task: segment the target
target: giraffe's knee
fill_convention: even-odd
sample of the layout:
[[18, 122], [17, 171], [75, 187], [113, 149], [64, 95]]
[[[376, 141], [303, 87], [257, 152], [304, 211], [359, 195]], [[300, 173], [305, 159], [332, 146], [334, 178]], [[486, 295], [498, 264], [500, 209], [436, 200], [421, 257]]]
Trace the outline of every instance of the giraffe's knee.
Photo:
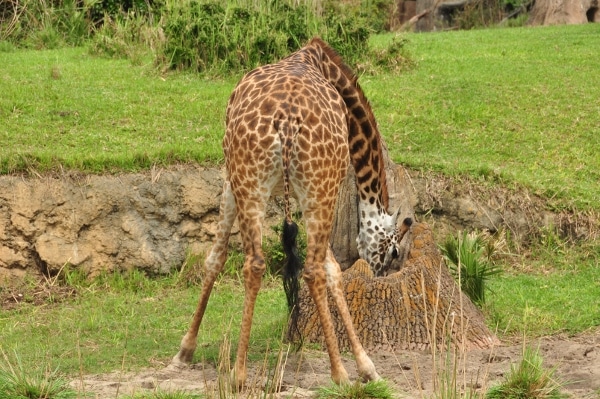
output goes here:
[[309, 288], [309, 290], [325, 288], [326, 284], [327, 284], [327, 280], [325, 272], [322, 268], [315, 268], [305, 267], [302, 275], [303, 279]]
[[257, 255], [248, 258], [244, 264], [243, 271], [245, 277], [262, 277], [266, 270], [266, 264], [263, 256]]

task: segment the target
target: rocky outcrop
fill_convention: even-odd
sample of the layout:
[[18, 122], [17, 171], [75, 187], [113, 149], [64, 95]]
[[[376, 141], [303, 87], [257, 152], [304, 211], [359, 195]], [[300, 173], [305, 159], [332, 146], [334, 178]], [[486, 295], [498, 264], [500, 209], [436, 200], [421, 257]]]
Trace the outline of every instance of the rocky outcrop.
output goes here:
[[528, 23], [531, 25], [547, 25], [570, 24], [581, 24], [591, 22], [600, 22], [600, 17], [599, 4], [598, 0], [546, 0], [544, 1], [534, 1], [530, 14]]
[[92, 275], [102, 270], [121, 270], [139, 268], [149, 273], [164, 273], [181, 266], [188, 249], [199, 253], [210, 244], [215, 228], [222, 182], [220, 169], [184, 167], [167, 170], [153, 170], [147, 173], [95, 176], [91, 175], [31, 178], [26, 179], [16, 176], [0, 176], [0, 276], [34, 268], [50, 275], [55, 274], [67, 263]]
[[[180, 267], [188, 251], [199, 253], [208, 250], [215, 232], [222, 182], [222, 171], [218, 168], [179, 166], [140, 173], [113, 175], [76, 175], [32, 177], [0, 176], [0, 280], [7, 275], [22, 275], [26, 271], [38, 270], [50, 275], [56, 274], [67, 262], [93, 276], [102, 270], [125, 270], [138, 267], [149, 273], [164, 273]], [[401, 215], [427, 221], [434, 229], [438, 238], [463, 229], [496, 231], [509, 230], [511, 238], [519, 242], [529, 240], [543, 228], [556, 228], [565, 236], [576, 239], [594, 240], [600, 236], [599, 215], [593, 211], [576, 214], [565, 211], [554, 213], [548, 211], [543, 200], [522, 189], [508, 189], [495, 185], [488, 187], [463, 178], [459, 180], [409, 170], [390, 163], [386, 169], [388, 184], [390, 188], [390, 211], [401, 208]], [[332, 247], [343, 268], [350, 267], [358, 257], [355, 239], [358, 228], [355, 208], [356, 189], [350, 174], [342, 186], [337, 212], [332, 235]], [[266, 233], [272, 233], [268, 226], [281, 225], [281, 206], [274, 200], [267, 209]], [[235, 224], [231, 243], [239, 242]]]
[[[403, 349], [428, 349], [434, 342], [439, 348], [449, 344], [458, 345], [466, 349], [487, 348], [500, 343], [497, 338], [484, 324], [484, 315], [462, 292], [449, 272], [435, 243], [431, 229], [426, 224], [418, 223], [413, 225], [409, 241], [410, 249], [404, 267], [400, 271], [384, 277], [374, 277], [367, 263], [361, 260], [342, 273], [344, 290], [355, 328], [363, 346], [370, 349], [398, 350]], [[289, 331], [288, 336], [294, 341], [324, 344], [322, 330], [316, 309], [305, 284], [300, 292], [298, 328]], [[350, 349], [348, 338], [336, 308], [332, 304], [330, 308], [340, 348]], [[333, 299], [329, 297], [329, 303], [334, 304]]]

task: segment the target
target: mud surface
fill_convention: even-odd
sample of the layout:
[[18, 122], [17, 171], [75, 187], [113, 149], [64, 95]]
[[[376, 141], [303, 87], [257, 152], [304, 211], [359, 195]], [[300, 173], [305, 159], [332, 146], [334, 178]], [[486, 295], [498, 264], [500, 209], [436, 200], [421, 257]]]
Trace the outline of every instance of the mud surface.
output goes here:
[[[225, 381], [224, 375], [220, 380], [216, 365], [198, 363], [184, 369], [175, 369], [170, 366], [136, 372], [121, 373], [117, 371], [109, 374], [87, 375], [71, 382], [72, 386], [97, 398], [114, 398], [124, 395], [141, 394], [157, 391], [186, 391], [192, 393], [218, 396], [219, 384]], [[555, 378], [564, 384], [563, 391], [573, 398], [598, 398], [600, 394], [600, 329], [570, 338], [562, 336], [544, 338], [527, 343], [538, 349], [544, 360], [544, 365], [549, 368], [556, 367]], [[440, 361], [444, 358], [438, 356], [435, 366], [431, 353], [422, 351], [399, 351], [394, 353], [381, 351], [370, 354], [381, 376], [391, 382], [395, 392], [402, 398], [414, 399], [430, 397], [434, 389], [433, 381], [442, 377], [434, 375], [433, 370], [440, 370]], [[520, 361], [523, 349], [523, 342], [508, 343], [489, 350], [473, 350], [467, 353], [464, 361], [458, 353], [457, 369], [460, 389], [484, 390], [497, 383], [510, 371], [511, 365]], [[318, 387], [330, 385], [328, 359], [325, 352], [311, 350], [288, 354], [284, 359], [285, 365], [281, 388], [275, 397], [313, 397]], [[249, 370], [248, 387], [240, 397], [263, 397], [265, 384], [264, 371], [261, 364], [251, 364]], [[352, 379], [357, 379], [354, 362], [350, 356], [346, 356], [345, 362]]]

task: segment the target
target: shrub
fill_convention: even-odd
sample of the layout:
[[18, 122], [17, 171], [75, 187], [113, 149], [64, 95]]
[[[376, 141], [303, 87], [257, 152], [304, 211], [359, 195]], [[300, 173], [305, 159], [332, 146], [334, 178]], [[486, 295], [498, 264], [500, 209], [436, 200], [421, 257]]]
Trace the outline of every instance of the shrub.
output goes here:
[[37, 48], [53, 48], [65, 45], [81, 45], [89, 36], [91, 32], [89, 25], [86, 20], [86, 10], [83, 4], [75, 0], [27, 0], [19, 1], [14, 0], [3, 3], [0, 7], [0, 40], [6, 40], [26, 46]]
[[173, 4], [166, 10], [164, 29], [166, 41], [160, 62], [165, 63], [170, 69], [191, 69], [197, 71], [237, 72], [250, 70], [260, 65], [276, 62], [298, 49], [314, 36], [320, 36], [334, 47], [348, 63], [352, 64], [365, 55], [368, 48], [368, 39], [371, 31], [362, 19], [352, 15], [330, 11], [321, 16], [305, 3], [295, 5], [285, 0], [274, 0], [259, 7], [232, 5], [214, 1], [202, 2], [193, 0], [184, 4]]
[[131, 13], [138, 14], [154, 14], [159, 15], [165, 4], [165, 0], [99, 0], [91, 3], [91, 5], [87, 11], [88, 16], [88, 20], [98, 27], [100, 25], [105, 21], [106, 17], [113, 19], [125, 16]]
[[485, 304], [486, 281], [492, 276], [501, 272], [500, 268], [492, 262], [492, 258], [493, 246], [486, 241], [481, 234], [462, 232], [457, 237], [449, 236], [440, 248], [444, 256], [449, 263], [450, 270], [460, 283], [461, 289], [473, 302], [479, 305]]

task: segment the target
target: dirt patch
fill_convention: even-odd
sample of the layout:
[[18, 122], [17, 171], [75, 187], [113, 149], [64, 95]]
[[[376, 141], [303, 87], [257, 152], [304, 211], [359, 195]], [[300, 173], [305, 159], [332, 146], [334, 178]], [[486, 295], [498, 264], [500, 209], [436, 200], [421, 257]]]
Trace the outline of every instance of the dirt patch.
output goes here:
[[[155, 369], [124, 373], [116, 372], [98, 375], [87, 375], [71, 382], [72, 386], [97, 398], [115, 398], [121, 395], [141, 394], [157, 391], [184, 391], [200, 394], [219, 393], [219, 381], [217, 369], [213, 364], [199, 363], [183, 369], [176, 369], [166, 365]], [[548, 368], [556, 367], [556, 377], [565, 384], [564, 391], [574, 398], [598, 398], [600, 393], [600, 329], [570, 338], [564, 336], [544, 338], [527, 343], [538, 348]], [[423, 351], [401, 351], [393, 352], [379, 351], [371, 354], [379, 373], [393, 385], [395, 391], [405, 398], [411, 399], [430, 397], [434, 389], [433, 382], [435, 378], [433, 370], [440, 367], [433, 364], [431, 353]], [[520, 361], [523, 348], [522, 342], [514, 342], [486, 350], [473, 350], [467, 353], [465, 361], [458, 364], [459, 379], [465, 382], [466, 388], [473, 387], [479, 390], [484, 390], [497, 383], [509, 372], [512, 364]], [[285, 363], [282, 388], [276, 397], [311, 397], [318, 387], [330, 384], [328, 359], [325, 352], [310, 350], [289, 354]], [[248, 388], [242, 396], [257, 397], [264, 394], [265, 374], [260, 364], [251, 364], [249, 369]], [[345, 364], [353, 380], [357, 379], [354, 362], [350, 356], [345, 356]], [[444, 359], [438, 357], [438, 362]]]
[[4, 280], [0, 280], [2, 284], [0, 287], [0, 310], [11, 310], [17, 308], [22, 304], [28, 303], [37, 306], [48, 304], [59, 303], [78, 294], [77, 290], [73, 287], [56, 284], [56, 282], [51, 279], [40, 277], [34, 277], [30, 275], [26, 278], [12, 278]]

